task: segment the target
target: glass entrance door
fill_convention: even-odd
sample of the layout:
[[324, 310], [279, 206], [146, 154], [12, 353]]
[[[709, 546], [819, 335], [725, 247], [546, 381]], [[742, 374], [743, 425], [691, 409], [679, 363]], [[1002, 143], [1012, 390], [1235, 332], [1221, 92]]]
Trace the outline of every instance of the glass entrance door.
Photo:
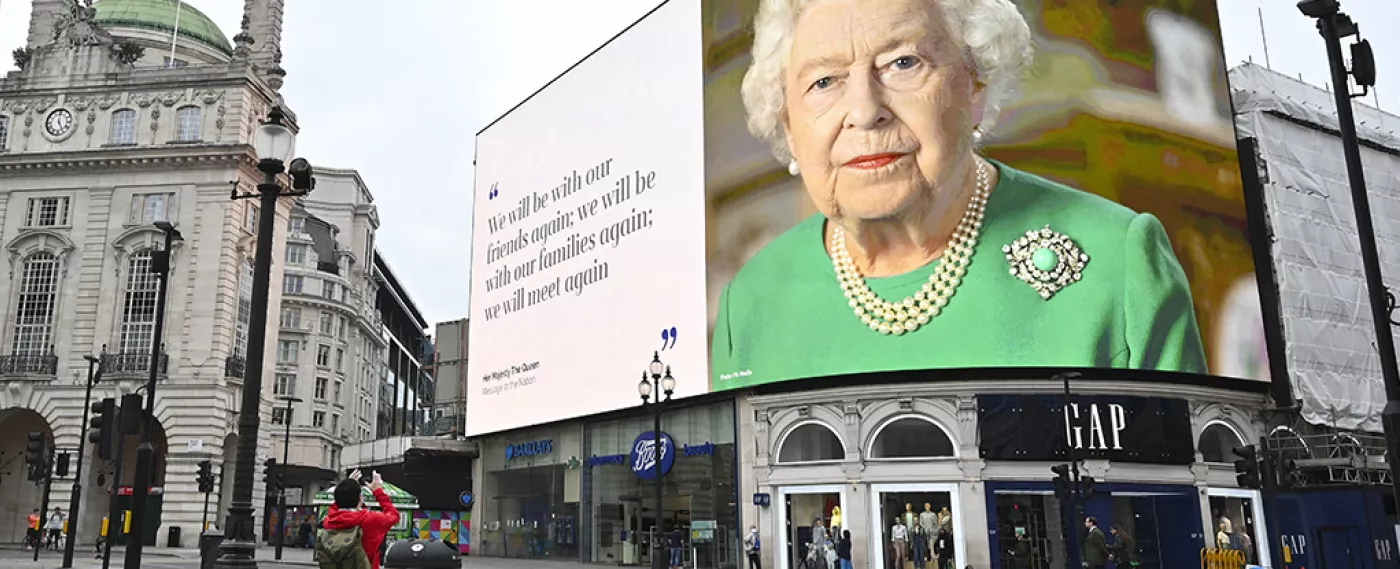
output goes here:
[[[772, 539], [763, 543], [765, 548], [771, 547], [775, 550], [777, 569], [806, 569], [814, 534], [819, 533], [835, 538], [831, 534], [833, 524], [839, 527], [850, 524], [850, 520], [843, 518], [838, 521], [833, 514], [846, 511], [844, 485], [815, 485], [807, 486], [779, 487], [778, 492], [778, 502], [773, 509], [778, 513]], [[820, 561], [816, 569], [826, 569], [825, 556], [813, 556]], [[815, 527], [820, 521], [821, 531], [817, 532]]]
[[869, 556], [871, 569], [957, 569], [965, 558], [965, 546], [961, 531], [960, 505], [955, 484], [892, 484], [872, 486], [871, 549]]

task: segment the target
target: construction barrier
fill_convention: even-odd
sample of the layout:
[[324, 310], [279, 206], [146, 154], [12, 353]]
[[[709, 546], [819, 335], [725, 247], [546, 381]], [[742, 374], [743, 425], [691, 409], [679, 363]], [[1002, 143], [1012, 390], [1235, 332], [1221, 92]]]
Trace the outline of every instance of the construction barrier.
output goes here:
[[1202, 548], [1200, 557], [1202, 569], [1243, 569], [1246, 565], [1246, 561], [1245, 552], [1238, 550], [1232, 550], [1209, 548]]

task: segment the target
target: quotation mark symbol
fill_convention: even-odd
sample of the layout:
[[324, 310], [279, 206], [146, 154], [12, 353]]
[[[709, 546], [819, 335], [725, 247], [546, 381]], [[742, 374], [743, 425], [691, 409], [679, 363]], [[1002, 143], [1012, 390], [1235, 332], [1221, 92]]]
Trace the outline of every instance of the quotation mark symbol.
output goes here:
[[488, 199], [493, 199], [499, 195], [498, 187], [498, 183], [493, 183], [490, 188], [488, 195]]
[[660, 335], [663, 341], [661, 349], [664, 350], [675, 347], [677, 336], [677, 327], [671, 327], [669, 328], [663, 328]]

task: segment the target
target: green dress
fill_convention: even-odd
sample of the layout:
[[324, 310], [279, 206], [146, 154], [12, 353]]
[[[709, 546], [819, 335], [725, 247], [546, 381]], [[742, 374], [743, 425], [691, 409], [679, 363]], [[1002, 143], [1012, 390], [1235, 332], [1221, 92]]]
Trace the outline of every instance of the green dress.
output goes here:
[[[1205, 357], [1187, 280], [1160, 221], [1150, 214], [1138, 214], [1114, 202], [993, 162], [1001, 176], [987, 203], [980, 239], [959, 289], [931, 323], [903, 336], [882, 335], [863, 324], [847, 304], [824, 244], [824, 216], [809, 217], [767, 245], [746, 264], [722, 293], [712, 344], [712, 370], [716, 391], [803, 378], [893, 370], [988, 367], [1095, 367], [1143, 369], [1206, 373]], [[1072, 240], [1089, 257], [1080, 281], [1069, 284], [1047, 300], [1012, 273], [1002, 247], [1046, 225]], [[933, 264], [902, 275], [866, 280], [869, 287], [882, 298], [895, 303], [917, 292], [935, 268]]]

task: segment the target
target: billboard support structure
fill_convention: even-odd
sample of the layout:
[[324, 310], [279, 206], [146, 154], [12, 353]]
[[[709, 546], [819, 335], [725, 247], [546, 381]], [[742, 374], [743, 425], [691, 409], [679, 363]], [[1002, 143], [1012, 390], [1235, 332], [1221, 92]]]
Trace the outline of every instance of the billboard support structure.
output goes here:
[[[1339, 0], [1302, 0], [1296, 5], [1303, 14], [1317, 19], [1317, 27], [1325, 42], [1331, 71], [1338, 123], [1352, 196], [1362, 259], [1376, 341], [1387, 399], [1382, 415], [1388, 457], [1400, 457], [1400, 364], [1397, 360], [1390, 324], [1387, 297], [1377, 248], [1352, 106], [1348, 75], [1353, 76], [1363, 91], [1374, 85], [1375, 74], [1374, 59], [1368, 43], [1359, 38], [1359, 30], [1352, 18], [1340, 12]], [[1352, 46], [1353, 69], [1348, 70], [1342, 54], [1341, 40], [1342, 34], [1358, 36], [1358, 42]], [[1396, 460], [1386, 460], [1394, 481], [1398, 469]], [[1400, 499], [1400, 485], [1392, 485], [1392, 490]]]

